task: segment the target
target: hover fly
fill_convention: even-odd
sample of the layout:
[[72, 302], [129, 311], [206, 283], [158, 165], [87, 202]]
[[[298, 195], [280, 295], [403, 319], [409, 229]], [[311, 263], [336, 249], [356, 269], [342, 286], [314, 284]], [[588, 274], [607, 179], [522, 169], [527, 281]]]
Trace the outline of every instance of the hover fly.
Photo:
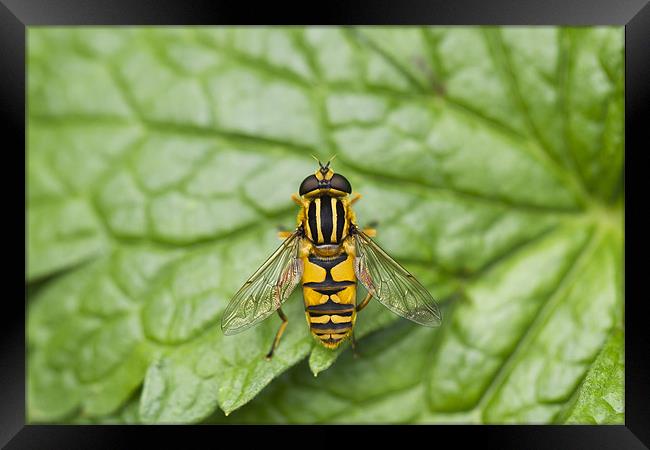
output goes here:
[[[279, 233], [284, 242], [245, 283], [234, 296], [224, 312], [221, 325], [224, 334], [229, 335], [241, 332], [267, 318], [276, 311], [282, 321], [266, 358], [270, 360], [289, 321], [280, 307], [298, 284], [302, 285], [306, 318], [313, 336], [325, 347], [334, 349], [349, 337], [354, 348], [353, 331], [357, 315], [373, 297], [394, 313], [421, 325], [433, 327], [441, 324], [441, 314], [436, 302], [429, 293], [410, 273], [394, 260], [370, 238], [375, 235], [375, 230], [359, 228], [351, 206], [360, 198], [361, 194], [351, 195], [352, 189], [348, 179], [330, 169], [330, 160], [324, 166], [319, 160], [319, 167], [314, 174], [306, 177], [300, 185], [298, 195], [292, 194], [292, 200], [301, 207], [297, 217], [297, 228], [293, 231]], [[357, 280], [366, 288], [367, 294], [361, 302], [357, 303]]]

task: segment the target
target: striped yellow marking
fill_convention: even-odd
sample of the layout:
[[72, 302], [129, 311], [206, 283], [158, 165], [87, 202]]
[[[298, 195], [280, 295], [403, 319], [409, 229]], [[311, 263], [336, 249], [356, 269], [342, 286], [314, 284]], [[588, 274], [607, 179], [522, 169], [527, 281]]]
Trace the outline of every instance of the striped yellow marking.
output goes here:
[[347, 334], [331, 334], [331, 339], [341, 339], [347, 336], [345, 335]]
[[317, 228], [318, 242], [324, 242], [321, 225], [321, 217], [320, 213], [321, 205], [321, 200], [322, 199], [318, 198], [314, 200], [316, 204], [316, 218]]
[[319, 266], [310, 262], [307, 260], [303, 265], [304, 269], [303, 270], [303, 280], [321, 280], [325, 279], [326, 275], [326, 270]]
[[334, 323], [342, 323], [351, 322], [352, 320], [352, 316], [346, 316], [332, 315], [331, 317], [331, 321]]
[[350, 304], [351, 307], [353, 307], [356, 300], [356, 285], [352, 285], [345, 288], [344, 290], [340, 291], [332, 296], [332, 300], [337, 303], [344, 304]]
[[318, 335], [318, 336], [321, 340], [325, 340], [329, 339], [331, 335], [329, 334], [326, 334], [322, 335]]
[[323, 295], [320, 297], [319, 304], [323, 304], [327, 302], [330, 297], [327, 295]]
[[332, 221], [332, 228], [331, 237], [330, 235], [331, 242], [337, 242], [337, 207], [336, 209], [337, 202], [336, 198], [331, 198]]
[[[337, 303], [341, 303], [341, 300], [337, 294], [333, 294], [329, 296], [333, 302]], [[325, 303], [324, 301], [323, 303]]]
[[334, 281], [348, 281], [346, 280], [354, 281], [355, 279], [354, 264], [352, 259], [348, 254], [348, 257], [342, 262], [330, 269], [330, 272]]
[[311, 323], [328, 323], [330, 320], [330, 316], [328, 315], [325, 315], [321, 316], [310, 316], [310, 319]]

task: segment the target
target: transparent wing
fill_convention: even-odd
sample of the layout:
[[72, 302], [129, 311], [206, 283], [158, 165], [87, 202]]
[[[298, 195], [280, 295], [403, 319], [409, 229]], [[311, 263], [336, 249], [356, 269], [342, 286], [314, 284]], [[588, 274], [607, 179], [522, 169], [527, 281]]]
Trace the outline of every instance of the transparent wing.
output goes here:
[[224, 334], [229, 335], [241, 332], [265, 319], [278, 309], [289, 296], [300, 280], [303, 270], [302, 260], [298, 258], [301, 239], [299, 233], [294, 231], [267, 260], [245, 283], [234, 296], [228, 305], [222, 318], [221, 326]]
[[410, 273], [394, 260], [365, 234], [358, 228], [354, 234], [357, 255], [355, 263], [355, 272], [358, 279], [374, 297], [390, 310], [403, 317], [421, 325], [433, 327], [440, 325], [442, 319], [439, 307], [429, 292]]

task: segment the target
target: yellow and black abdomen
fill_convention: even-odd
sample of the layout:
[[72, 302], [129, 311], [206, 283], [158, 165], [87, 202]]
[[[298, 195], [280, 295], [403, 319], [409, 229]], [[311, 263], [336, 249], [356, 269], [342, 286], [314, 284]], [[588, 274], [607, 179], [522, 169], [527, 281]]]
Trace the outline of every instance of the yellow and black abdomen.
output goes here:
[[346, 338], [351, 334], [356, 318], [356, 279], [354, 271], [354, 258], [348, 254], [342, 253], [332, 257], [322, 257], [311, 255], [303, 259], [304, 267], [302, 286], [307, 320], [311, 331], [326, 347], [335, 348]]

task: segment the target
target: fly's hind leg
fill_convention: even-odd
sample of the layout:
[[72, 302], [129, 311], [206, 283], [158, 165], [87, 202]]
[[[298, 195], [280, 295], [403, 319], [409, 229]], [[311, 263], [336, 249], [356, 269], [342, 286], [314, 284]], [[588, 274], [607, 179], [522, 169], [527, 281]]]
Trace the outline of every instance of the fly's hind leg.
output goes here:
[[272, 356], [273, 356], [274, 352], [278, 345], [281, 337], [288, 323], [288, 320], [286, 316], [282, 311], [280, 307], [277, 311], [282, 321], [282, 323], [279, 328], [274, 339], [271, 349], [265, 357], [267, 360], [271, 360]]
[[352, 352], [353, 352], [353, 356], [354, 358], [358, 358], [361, 356], [360, 355], [357, 349], [356, 338], [355, 340], [354, 332], [352, 332], [351, 335], [351, 340], [350, 340]]
[[[354, 335], [354, 331], [353, 330], [350, 337], [351, 339], [351, 346], [354, 358], [356, 358], [360, 357], [360, 354], [357, 349], [356, 340]], [[358, 312], [365, 308], [369, 302], [372, 298], [372, 294], [368, 292], [366, 296], [362, 302], [356, 306], [356, 312]]]
[[365, 308], [369, 302], [372, 298], [372, 295], [369, 291], [366, 296], [362, 302], [356, 306], [356, 311], [358, 312]]

